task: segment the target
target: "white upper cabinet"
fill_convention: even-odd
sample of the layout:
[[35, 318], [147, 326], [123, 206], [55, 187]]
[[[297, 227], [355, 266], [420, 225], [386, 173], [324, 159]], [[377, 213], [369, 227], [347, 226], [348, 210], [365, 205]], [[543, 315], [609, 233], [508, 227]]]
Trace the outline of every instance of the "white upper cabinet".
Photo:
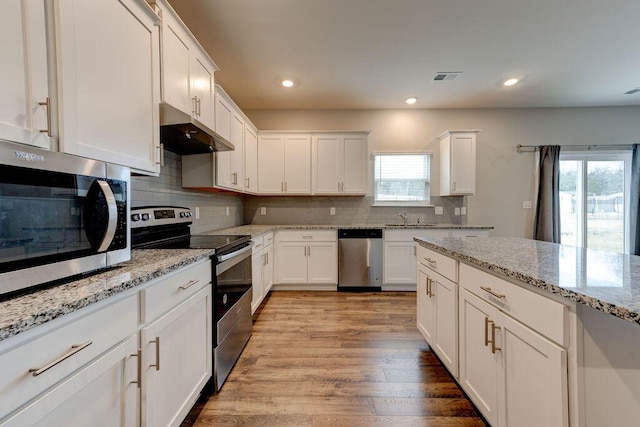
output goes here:
[[311, 134], [267, 134], [259, 136], [258, 143], [258, 189], [260, 194], [311, 194]]
[[58, 103], [61, 151], [73, 154], [128, 166], [137, 171], [152, 173], [160, 172], [157, 160], [160, 156], [158, 103], [159, 99], [159, 57], [157, 17], [145, 1], [138, 0], [70, 0], [54, 3], [58, 86]]
[[193, 117], [211, 129], [215, 129], [214, 96], [214, 74], [218, 68], [165, 0], [155, 0], [150, 2], [158, 8], [162, 17], [161, 42], [162, 72], [161, 93], [162, 101]]
[[445, 132], [439, 136], [440, 144], [440, 196], [465, 195], [475, 195], [476, 148], [476, 137], [479, 130], [463, 130], [459, 131], [449, 131]]
[[239, 108], [237, 107], [220, 86], [216, 85], [215, 90], [215, 98], [216, 132], [223, 137], [230, 141], [234, 145], [234, 150], [229, 151], [216, 152], [216, 187], [230, 190], [238, 192], [244, 192], [246, 188], [244, 168], [245, 162], [244, 150], [245, 126], [245, 118]]
[[249, 123], [245, 123], [245, 148], [244, 146], [245, 154], [244, 158], [245, 182], [245, 192], [252, 193], [258, 193], [258, 144], [257, 131], [255, 128], [251, 127]]
[[56, 149], [51, 135], [53, 135], [49, 83], [49, 77], [47, 57], [47, 42], [53, 38], [47, 38], [45, 6], [44, 1], [30, 0], [3, 0], [0, 4], [0, 56], [2, 60], [0, 67], [0, 91], [2, 98], [0, 105], [0, 139], [4, 139], [36, 146], [47, 149]]
[[328, 134], [314, 135], [312, 144], [313, 154], [313, 190], [313, 194], [324, 195], [361, 195], [366, 194], [367, 180], [367, 134]]
[[231, 136], [231, 121], [233, 108], [231, 104], [230, 100], [226, 99], [226, 94], [220, 86], [216, 85], [214, 94], [215, 104], [215, 132], [227, 140], [230, 140]]

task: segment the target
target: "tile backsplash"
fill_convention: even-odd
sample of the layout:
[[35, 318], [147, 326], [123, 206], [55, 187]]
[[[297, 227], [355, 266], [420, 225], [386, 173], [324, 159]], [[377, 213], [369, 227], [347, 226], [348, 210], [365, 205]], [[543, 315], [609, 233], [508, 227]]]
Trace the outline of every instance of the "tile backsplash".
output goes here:
[[[182, 165], [181, 156], [165, 150], [165, 164], [161, 169], [160, 177], [133, 176], [131, 180], [131, 195], [133, 207], [156, 205], [184, 206], [192, 209], [199, 208], [200, 218], [193, 220], [192, 233], [199, 233], [243, 224], [243, 196], [229, 193], [210, 193], [185, 189], [181, 188]], [[229, 210], [229, 216], [226, 215], [227, 206]]]
[[[407, 212], [409, 223], [414, 224], [418, 218], [421, 224], [430, 223], [463, 224], [467, 216], [454, 216], [455, 208], [466, 206], [464, 197], [431, 197], [431, 204], [443, 207], [443, 215], [435, 215], [434, 207], [388, 207], [372, 206], [374, 197], [266, 197], [246, 196], [244, 202], [244, 222], [250, 224], [385, 224], [402, 223], [402, 219], [396, 215]], [[261, 207], [266, 208], [266, 215], [261, 215]], [[335, 215], [330, 215], [331, 207], [335, 208]]]

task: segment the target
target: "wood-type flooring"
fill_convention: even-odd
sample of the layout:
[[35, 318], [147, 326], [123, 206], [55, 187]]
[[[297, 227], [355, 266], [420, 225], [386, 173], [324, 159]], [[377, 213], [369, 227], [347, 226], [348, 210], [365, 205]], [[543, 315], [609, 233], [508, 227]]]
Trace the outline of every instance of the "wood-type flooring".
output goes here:
[[181, 426], [274, 426], [283, 427], [360, 426], [364, 427], [389, 426], [485, 426], [478, 413], [430, 349], [416, 327], [416, 295], [411, 292], [364, 293], [276, 291], [263, 304], [255, 322], [252, 337], [219, 394], [199, 400]]

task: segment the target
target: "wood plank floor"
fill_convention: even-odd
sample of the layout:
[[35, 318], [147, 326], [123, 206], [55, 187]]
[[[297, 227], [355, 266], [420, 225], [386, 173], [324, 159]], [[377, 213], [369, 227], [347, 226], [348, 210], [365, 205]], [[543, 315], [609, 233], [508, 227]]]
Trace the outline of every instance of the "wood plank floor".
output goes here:
[[416, 328], [415, 292], [362, 293], [277, 291], [263, 305], [255, 323], [251, 339], [219, 394], [199, 401], [182, 426], [214, 426], [237, 425], [260, 426], [367, 426], [485, 426], [483, 420], [432, 352]]

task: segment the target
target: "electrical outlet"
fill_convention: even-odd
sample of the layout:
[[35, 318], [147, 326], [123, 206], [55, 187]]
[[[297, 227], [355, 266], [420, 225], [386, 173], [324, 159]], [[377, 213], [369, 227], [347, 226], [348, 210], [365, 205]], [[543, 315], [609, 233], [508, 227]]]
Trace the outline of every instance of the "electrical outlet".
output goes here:
[[336, 209], [335, 207], [331, 207], [330, 210], [330, 215], [332, 215], [332, 216], [336, 214]]
[[532, 201], [523, 201], [523, 209], [532, 209]]
[[460, 212], [460, 208], [459, 207], [455, 207], [454, 210], [454, 214], [455, 216], [459, 216], [461, 211]]
[[435, 215], [443, 215], [443, 207], [441, 206], [436, 206], [435, 209]]
[[200, 217], [200, 209], [199, 207], [195, 207], [195, 219], [199, 219]]
[[260, 210], [260, 214], [262, 215], [266, 215], [266, 207], [261, 207]]
[[465, 207], [461, 207], [460, 210], [460, 214], [462, 215], [466, 215], [467, 213], [467, 208]]
[[226, 216], [229, 216], [230, 214], [230, 209], [227, 205], [226, 210]]

